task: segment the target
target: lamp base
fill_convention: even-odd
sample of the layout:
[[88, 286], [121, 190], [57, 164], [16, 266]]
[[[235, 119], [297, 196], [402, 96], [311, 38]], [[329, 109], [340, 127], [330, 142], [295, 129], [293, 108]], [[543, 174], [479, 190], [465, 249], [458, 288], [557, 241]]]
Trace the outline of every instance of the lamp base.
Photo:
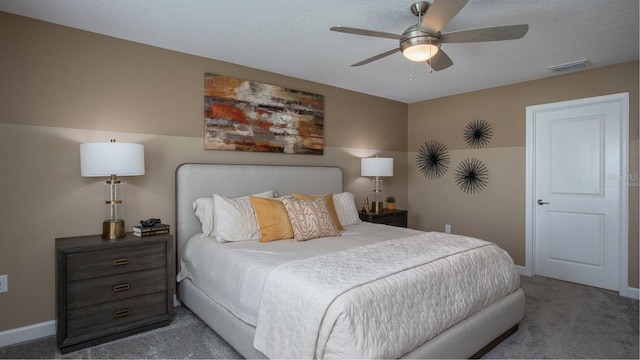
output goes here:
[[372, 201], [371, 211], [375, 213], [379, 213], [383, 212], [383, 202]]
[[116, 239], [125, 237], [126, 235], [124, 220], [105, 220], [103, 223], [103, 228], [102, 239]]

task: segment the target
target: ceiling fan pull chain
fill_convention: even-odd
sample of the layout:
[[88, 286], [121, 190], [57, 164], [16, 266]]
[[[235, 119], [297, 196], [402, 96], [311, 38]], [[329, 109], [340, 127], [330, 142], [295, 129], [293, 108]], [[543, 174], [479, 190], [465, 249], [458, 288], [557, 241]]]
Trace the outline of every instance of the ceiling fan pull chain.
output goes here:
[[[428, 60], [428, 65], [429, 65], [428, 69], [428, 73], [430, 73], [430, 75], [433, 71], [432, 64], [432, 59], [433, 57], [432, 52], [433, 50], [431, 46], [429, 47], [430, 55], [430, 56]], [[431, 38], [429, 38], [429, 45], [431, 45]]]
[[411, 62], [410, 65], [410, 83], [413, 83], [413, 62]]

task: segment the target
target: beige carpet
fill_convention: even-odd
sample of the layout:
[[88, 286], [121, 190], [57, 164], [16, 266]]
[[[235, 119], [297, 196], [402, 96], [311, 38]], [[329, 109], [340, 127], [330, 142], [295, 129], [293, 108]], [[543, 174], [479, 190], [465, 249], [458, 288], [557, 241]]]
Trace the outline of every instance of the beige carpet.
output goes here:
[[[526, 308], [525, 317], [518, 331], [483, 357], [485, 358], [639, 358], [639, 315], [638, 300], [619, 297], [617, 293], [540, 277], [522, 277], [522, 286], [526, 295]], [[48, 359], [57, 358], [110, 359], [221, 359], [238, 358], [239, 354], [186, 308], [176, 308], [176, 315], [170, 326], [63, 355], [57, 350], [54, 336], [0, 348], [0, 358], [35, 358]]]
[[639, 358], [639, 313], [638, 300], [621, 297], [614, 292], [541, 277], [521, 277], [526, 297], [525, 317], [517, 332], [483, 357], [486, 358], [591, 358], [606, 359]]

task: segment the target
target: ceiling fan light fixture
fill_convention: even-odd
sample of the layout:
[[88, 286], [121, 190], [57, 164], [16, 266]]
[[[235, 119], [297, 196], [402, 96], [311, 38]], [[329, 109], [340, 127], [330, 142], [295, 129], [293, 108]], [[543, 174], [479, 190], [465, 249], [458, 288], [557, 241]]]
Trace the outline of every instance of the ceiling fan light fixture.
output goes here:
[[431, 44], [419, 44], [408, 47], [402, 51], [403, 55], [408, 59], [415, 62], [423, 62], [428, 60], [436, 55], [439, 50], [438, 46]]
[[402, 53], [408, 60], [416, 62], [423, 62], [428, 60], [437, 54], [439, 50], [440, 40], [439, 38], [430, 34], [425, 34], [423, 29], [416, 26], [414, 26], [406, 30], [404, 34], [405, 38], [400, 42], [400, 49]]

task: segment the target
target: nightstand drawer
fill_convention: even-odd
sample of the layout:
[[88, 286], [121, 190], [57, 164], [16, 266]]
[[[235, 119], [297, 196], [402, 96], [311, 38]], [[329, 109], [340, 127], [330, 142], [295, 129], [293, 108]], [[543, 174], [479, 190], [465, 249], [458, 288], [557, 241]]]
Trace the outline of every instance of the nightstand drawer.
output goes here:
[[77, 309], [68, 311], [67, 328], [67, 335], [70, 337], [82, 335], [87, 333], [120, 325], [160, 315], [167, 314], [167, 293], [165, 291], [146, 295]]
[[142, 271], [109, 276], [77, 281], [69, 282], [67, 288], [67, 309], [73, 309], [132, 297], [167, 290], [166, 280], [167, 278], [166, 267], [161, 267], [152, 270]]
[[407, 223], [406, 219], [401, 219], [394, 218], [390, 219], [383, 220], [379, 223], [392, 226], [401, 227], [407, 227]]
[[359, 212], [360, 220], [373, 223], [382, 224], [400, 227], [407, 227], [407, 210], [402, 210], [397, 209], [395, 210], [385, 210], [379, 213], [367, 213]]
[[166, 244], [156, 244], [124, 247], [98, 251], [92, 251], [67, 255], [67, 281], [73, 281], [91, 278], [98, 276], [105, 276], [147, 269], [166, 266]]

